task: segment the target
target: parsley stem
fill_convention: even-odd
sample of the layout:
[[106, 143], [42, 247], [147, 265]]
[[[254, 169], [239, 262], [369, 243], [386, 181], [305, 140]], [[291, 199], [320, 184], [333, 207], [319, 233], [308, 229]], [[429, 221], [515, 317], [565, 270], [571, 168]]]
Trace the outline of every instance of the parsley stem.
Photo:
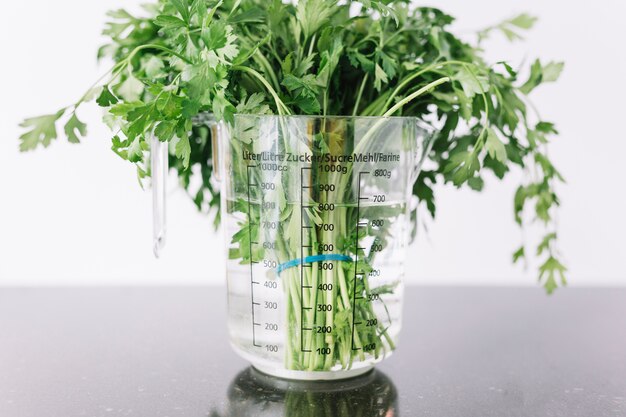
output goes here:
[[311, 56], [313, 52], [313, 48], [315, 43], [316, 37], [316, 35], [313, 35], [310, 42], [309, 47], [308, 56]]
[[366, 73], [362, 80], [358, 93], [354, 107], [352, 115], [355, 116], [357, 114], [360, 102], [364, 89], [366, 83], [368, 78], [369, 73]]
[[272, 82], [275, 89], [279, 89], [280, 87], [277, 77], [271, 65], [267, 59], [261, 51], [257, 48], [255, 55], [259, 61], [261, 65], [265, 70], [265, 71], [269, 76]]
[[434, 88], [440, 85], [451, 81], [452, 79], [446, 76], [447, 77], [442, 77], [424, 86], [401, 100], [383, 114], [382, 117], [388, 117], [392, 115], [406, 104]]
[[177, 57], [188, 64], [193, 64], [193, 62], [186, 57], [164, 46], [157, 44], [147, 44], [141, 45], [136, 47], [122, 62], [126, 61], [128, 64], [136, 54], [142, 50], [147, 49], [157, 49]]
[[468, 71], [473, 78], [476, 83], [480, 86], [481, 90], [481, 94], [483, 102], [485, 109], [485, 122], [482, 127], [481, 133], [479, 135], [476, 145], [471, 153], [476, 154], [482, 149], [487, 132], [490, 124], [489, 115], [490, 114], [489, 107], [485, 92], [480, 82], [475, 74], [470, 68], [468, 64], [463, 64], [464, 68]]
[[428, 72], [430, 72], [440, 67], [444, 67], [450, 65], [460, 65], [464, 66], [469, 65], [475, 66], [474, 64], [461, 61], [453, 60], [448, 60], [450, 61], [439, 62], [428, 66], [406, 77], [402, 82], [401, 81], [388, 98], [382, 110], [387, 109], [399, 92], [408, 85], [411, 81], [420, 76]]

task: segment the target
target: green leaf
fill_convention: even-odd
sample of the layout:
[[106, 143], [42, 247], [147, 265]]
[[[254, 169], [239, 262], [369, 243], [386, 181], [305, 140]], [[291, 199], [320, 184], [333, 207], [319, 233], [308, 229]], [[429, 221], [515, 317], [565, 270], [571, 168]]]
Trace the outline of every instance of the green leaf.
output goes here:
[[77, 117], [74, 111], [72, 115], [65, 125], [64, 128], [68, 141], [72, 143], [80, 143], [80, 137], [85, 137], [87, 133], [87, 126], [77, 118]]
[[160, 141], [168, 141], [172, 139], [176, 131], [177, 125], [176, 121], [162, 121], [155, 127], [154, 134], [158, 137]]
[[383, 69], [389, 79], [393, 79], [396, 75], [397, 71], [397, 63], [387, 54], [382, 51], [378, 51], [376, 55], [381, 61]]
[[203, 28], [202, 29], [202, 39], [207, 49], [212, 50], [217, 50], [226, 46], [228, 42], [228, 33], [226, 24], [222, 21], [216, 21]]
[[321, 106], [318, 99], [311, 95], [300, 95], [293, 100], [293, 104], [300, 108], [304, 114], [318, 114], [321, 110]]
[[375, 78], [374, 85], [376, 90], [379, 91], [381, 90], [383, 84], [387, 84], [388, 83], [388, 79], [387, 75], [383, 69], [377, 64], [375, 64]]
[[559, 286], [558, 279], [563, 286], [567, 284], [565, 273], [567, 269], [559, 260], [552, 256], [551, 256], [539, 267], [539, 282], [543, 281], [543, 285], [549, 295]]
[[291, 74], [287, 74], [283, 80], [282, 83], [290, 92], [294, 92], [298, 93], [303, 91], [303, 90], [312, 94], [316, 94], [320, 91], [320, 87], [325, 85], [319, 81], [316, 76], [312, 74], [308, 74], [300, 78], [295, 76]]
[[509, 20], [508, 19], [508, 23], [517, 27], [523, 29], [527, 30], [532, 28], [539, 18], [523, 13]]
[[517, 77], [517, 73], [508, 63], [504, 61], [501, 61], [497, 63], [500, 64], [505, 68], [505, 69], [511, 78], [514, 79]]
[[293, 63], [293, 54], [291, 51], [283, 60], [281, 63], [281, 69], [284, 75], [290, 74], [292, 73]]
[[531, 71], [528, 79], [525, 84], [518, 89], [523, 93], [527, 95], [528, 94], [541, 83], [542, 75], [542, 67], [540, 61], [536, 60], [531, 66], [530, 71]]
[[201, 105], [198, 101], [185, 99], [182, 102], [182, 116], [187, 119], [190, 119], [196, 115], [197, 115], [201, 107]]
[[544, 237], [540, 243], [537, 248], [537, 254], [538, 256], [545, 252], [545, 251], [549, 251], [550, 249], [551, 242], [555, 241], [557, 238], [557, 234], [554, 232], [550, 233], [549, 233], [545, 236]]
[[160, 93], [156, 100], [156, 105], [157, 109], [165, 118], [170, 119], [176, 118], [181, 113], [181, 109], [183, 100], [178, 96], [170, 91]]
[[45, 147], [49, 146], [52, 140], [57, 139], [56, 121], [65, 113], [65, 108], [54, 114], [46, 115], [25, 119], [19, 126], [23, 128], [29, 128], [31, 129], [20, 136], [20, 143], [19, 147], [20, 151], [26, 151], [35, 149], [40, 144]]
[[451, 174], [451, 179], [454, 185], [459, 186], [474, 176], [474, 175], [480, 168], [480, 162], [474, 152], [464, 151], [453, 154], [450, 159], [444, 170], [444, 172]]
[[560, 62], [550, 62], [542, 68], [542, 72], [543, 76], [542, 78], [542, 82], [553, 82], [557, 81], [564, 68], [564, 63]]
[[167, 15], [158, 15], [154, 21], [155, 24], [164, 28], [165, 29], [173, 29], [185, 27], [188, 25], [184, 21], [179, 18], [175, 16]]
[[264, 104], [266, 99], [265, 95], [262, 93], [254, 93], [247, 98], [242, 98], [241, 102], [237, 105], [236, 109], [237, 113], [242, 114], [270, 114], [271, 110], [267, 104]]
[[520, 40], [524, 38], [516, 32], [505, 26], [501, 26], [503, 27], [500, 27], [500, 31], [504, 34], [507, 39], [508, 40], [512, 42], [513, 41]]
[[99, 106], [104, 107], [108, 107], [118, 102], [118, 100], [116, 96], [111, 92], [107, 84], [106, 86], [103, 86], [102, 90], [99, 96], [96, 100], [96, 102]]
[[308, 38], [316, 32], [329, 21], [330, 16], [335, 12], [335, 1], [331, 0], [300, 0], [297, 5], [296, 12], [296, 19], [302, 29], [305, 38]]
[[139, 100], [144, 90], [144, 84], [140, 81], [130, 72], [129, 72], [126, 78], [122, 83], [118, 85], [116, 91], [118, 95], [122, 97], [125, 101], [130, 102]]
[[513, 253], [512, 258], [512, 262], [515, 264], [519, 262], [521, 260], [525, 260], [526, 258], [525, 251], [525, 247], [523, 246], [521, 246]]
[[549, 189], [543, 189], [536, 195], [535, 211], [537, 218], [541, 220], [547, 224], [552, 218], [550, 213], [550, 209], [554, 206], [560, 204], [555, 194]]
[[366, 72], [375, 72], [375, 63], [370, 59], [361, 53], [355, 50], [349, 50], [348, 57], [350, 62], [353, 67], [358, 68], [362, 68]]
[[141, 136], [147, 133], [149, 129], [153, 126], [155, 117], [158, 113], [153, 103], [141, 106], [139, 106], [130, 111], [126, 115], [126, 119], [128, 123], [125, 133], [131, 140], [138, 136]]
[[399, 18], [396, 9], [392, 6], [390, 1], [372, 0], [361, 0], [361, 3], [367, 8], [371, 8], [376, 11], [380, 13], [384, 16], [387, 16], [392, 18], [397, 26], [399, 23]]
[[509, 41], [521, 40], [523, 37], [516, 32], [517, 29], [527, 30], [532, 28], [536, 22], [537, 18], [524, 13], [502, 22], [496, 25], [487, 28], [478, 32], [479, 41], [488, 37], [493, 30], [498, 30], [506, 36]]
[[165, 77], [167, 75], [164, 69], [164, 65], [163, 61], [156, 56], [152, 55], [146, 60], [144, 62], [142, 66], [146, 75], [149, 79], [153, 79]]
[[343, 49], [340, 38], [336, 37], [331, 42], [327, 42], [328, 49], [322, 51], [320, 55], [321, 57], [320, 65], [318, 71], [317, 78], [321, 87], [326, 87], [330, 82], [330, 80], [335, 72]]
[[132, 162], [138, 162], [142, 161], [143, 157], [143, 150], [141, 144], [142, 141], [140, 137], [136, 137], [131, 143], [127, 150], [127, 159]]
[[555, 127], [556, 126], [552, 123], [546, 122], [538, 122], [535, 127], [535, 130], [547, 134], [558, 134], [558, 132]]
[[480, 177], [472, 177], [467, 181], [468, 185], [472, 190], [477, 191], [482, 191], [484, 187], [484, 180]]
[[265, 21], [266, 16], [266, 12], [262, 8], [258, 7], [254, 7], [242, 12], [229, 17], [229, 22], [233, 24], [250, 23], [261, 23]]
[[[499, 161], [487, 155], [483, 161], [483, 167], [491, 170], [498, 179], [503, 179], [507, 172], [511, 171], [506, 164]], [[508, 151], [507, 154], [508, 157]]]
[[488, 91], [489, 87], [488, 80], [483, 76], [478, 75], [464, 66], [457, 72], [455, 76], [455, 80], [461, 84], [463, 91], [468, 98], [473, 98], [477, 94], [482, 94]]
[[556, 178], [562, 182], [566, 182], [564, 178], [561, 174], [554, 166], [547, 156], [539, 153], [536, 153], [534, 158], [536, 163], [541, 167], [545, 178], [551, 179]]
[[531, 72], [529, 77], [525, 84], [518, 89], [523, 93], [527, 95], [531, 92], [538, 86], [543, 83], [556, 81], [559, 77], [564, 67], [564, 63], [551, 62], [544, 66], [540, 62], [538, 59], [531, 65]]
[[189, 12], [189, 8], [187, 0], [169, 0], [169, 1], [175, 8], [181, 16], [183, 19], [185, 23], [189, 23], [190, 17]]
[[184, 168], [186, 169], [189, 167], [189, 163], [191, 154], [191, 148], [188, 136], [185, 135], [179, 139], [175, 146], [175, 155], [182, 160]]
[[504, 143], [500, 140], [497, 134], [494, 129], [490, 127], [487, 129], [487, 133], [485, 145], [487, 151], [490, 157], [495, 159], [503, 163], [507, 163], [507, 154]]
[[233, 121], [234, 114], [236, 110], [234, 106], [225, 98], [223, 92], [219, 91], [214, 98], [213, 101], [212, 109], [215, 116], [218, 120], [224, 119], [225, 120], [232, 123]]

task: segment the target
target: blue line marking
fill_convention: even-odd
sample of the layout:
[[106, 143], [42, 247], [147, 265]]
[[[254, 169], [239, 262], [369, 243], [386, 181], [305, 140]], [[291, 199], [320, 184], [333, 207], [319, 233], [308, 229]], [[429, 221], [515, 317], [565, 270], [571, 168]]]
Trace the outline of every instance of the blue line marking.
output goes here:
[[336, 254], [322, 254], [318, 255], [308, 256], [304, 258], [296, 258], [279, 265], [276, 269], [277, 275], [286, 269], [300, 265], [304, 263], [308, 263], [324, 261], [342, 261], [351, 262], [353, 261], [352, 257], [346, 255]]

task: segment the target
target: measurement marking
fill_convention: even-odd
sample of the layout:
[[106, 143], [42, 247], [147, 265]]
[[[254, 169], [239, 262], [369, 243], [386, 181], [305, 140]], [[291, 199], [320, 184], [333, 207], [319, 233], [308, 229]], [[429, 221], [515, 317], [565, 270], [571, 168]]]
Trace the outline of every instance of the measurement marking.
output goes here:
[[312, 248], [312, 245], [302, 245], [302, 248]]
[[312, 268], [312, 264], [310, 263], [305, 263], [307, 264], [303, 264], [302, 267], [308, 268]]
[[357, 222], [357, 227], [367, 227], [368, 225], [368, 223], [366, 222], [359, 222], [358, 224]]
[[310, 331], [314, 329], [310, 328], [303, 328], [303, 330], [305, 330]]
[[254, 187], [258, 186], [258, 184], [250, 183], [248, 183], [248, 187]]
[[356, 322], [355, 325], [359, 325], [363, 323], [361, 322]]
[[253, 241], [249, 243], [253, 244], [258, 244], [258, 242], [257, 242], [256, 242]]
[[311, 352], [313, 351], [309, 350], [303, 349], [302, 352]]
[[256, 281], [252, 281], [253, 284], [260, 284], [260, 283]]
[[[259, 262], [250, 261], [250, 278], [251, 282], [250, 286], [251, 296], [251, 310], [253, 327], [252, 328], [252, 337], [253, 345], [257, 347], [261, 346], [256, 344], [255, 319], [255, 310], [254, 306], [261, 304], [254, 302], [254, 275], [253, 270], [254, 264]], [[256, 167], [256, 165], [248, 165], [246, 169], [248, 187], [247, 188], [248, 209], [249, 239], [249, 253], [252, 254], [252, 228], [251, 205], [251, 201], [250, 188], [253, 186], [250, 180], [250, 168]]]
[[363, 299], [366, 297], [358, 296], [360, 297], [355, 297], [355, 299]]
[[314, 288], [311, 286], [305, 286], [302, 288], [309, 289]]
[[313, 227], [311, 226], [303, 226], [303, 228], [308, 229], [313, 229]]
[[302, 309], [307, 310], [312, 310], [312, 308], [310, 307], [302, 307]]
[[367, 197], [359, 197], [359, 200], [369, 200], [369, 198]]
[[311, 209], [315, 206], [311, 205], [301, 205], [301, 209], [305, 209], [306, 208]]
[[367, 249], [364, 247], [358, 247], [357, 249], [363, 250]]
[[[304, 351], [304, 327], [305, 315], [304, 313], [306, 309], [303, 304], [304, 304], [304, 266], [305, 265], [301, 264], [300, 271], [301, 289], [300, 293], [301, 307], [301, 327], [300, 331], [301, 347], [301, 351], [305, 352]], [[304, 228], [303, 230], [304, 222], [304, 216], [302, 212], [305, 207], [303, 204], [304, 200], [303, 195], [304, 189], [302, 188], [301, 187], [300, 200], [301, 210], [300, 216], [301, 224], [301, 229], [300, 240], [301, 246], [300, 250], [301, 254], [301, 259], [304, 259]], [[301, 167], [300, 178], [300, 183], [302, 187], [304, 184], [304, 168], [306, 167]], [[312, 206], [308, 206], [308, 208], [312, 208]]]
[[254, 305], [260, 305], [260, 303], [254, 302], [251, 303]]
[[[355, 241], [354, 245], [357, 250], [355, 250], [354, 274], [353, 287], [353, 294], [352, 317], [351, 346], [352, 350], [355, 351], [354, 340], [355, 322], [356, 300], [356, 292], [357, 276], [364, 274], [357, 272], [358, 258], [358, 250], [359, 246], [358, 237], [358, 232], [355, 237]], [[360, 201], [365, 200], [361, 196], [361, 178], [363, 174], [368, 174], [368, 172], [359, 172], [358, 177], [358, 187], [357, 210], [356, 216], [357, 220], [357, 227], [359, 227], [360, 221]]]
[[256, 261], [251, 261], [251, 264], [257, 264], [260, 262]]
[[258, 323], [252, 323], [256, 326], [260, 326], [262, 324]]

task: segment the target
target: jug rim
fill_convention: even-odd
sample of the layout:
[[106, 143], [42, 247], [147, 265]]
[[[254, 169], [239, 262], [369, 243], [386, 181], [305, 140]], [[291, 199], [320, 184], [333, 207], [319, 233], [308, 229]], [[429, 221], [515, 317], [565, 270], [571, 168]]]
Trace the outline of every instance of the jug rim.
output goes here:
[[[234, 117], [245, 117], [258, 119], [265, 118], [274, 119], [278, 118], [285, 119], [317, 119], [322, 120], [326, 119], [337, 120], [347, 120], [351, 119], [358, 120], [362, 119], [365, 120], [377, 120], [381, 119], [388, 120], [396, 120], [401, 121], [403, 120], [413, 122], [423, 120], [415, 116], [382, 116], [348, 115], [288, 115], [266, 114], [244, 113], [235, 113]], [[207, 120], [216, 121], [214, 114], [209, 112], [205, 112], [197, 114], [194, 119], [202, 121]]]
[[235, 113], [234, 116], [241, 117], [266, 118], [295, 118], [318, 119], [372, 119], [370, 120], [379, 119], [402, 120], [419, 120], [419, 118], [415, 116], [374, 116], [352, 115], [281, 115], [273, 114]]

